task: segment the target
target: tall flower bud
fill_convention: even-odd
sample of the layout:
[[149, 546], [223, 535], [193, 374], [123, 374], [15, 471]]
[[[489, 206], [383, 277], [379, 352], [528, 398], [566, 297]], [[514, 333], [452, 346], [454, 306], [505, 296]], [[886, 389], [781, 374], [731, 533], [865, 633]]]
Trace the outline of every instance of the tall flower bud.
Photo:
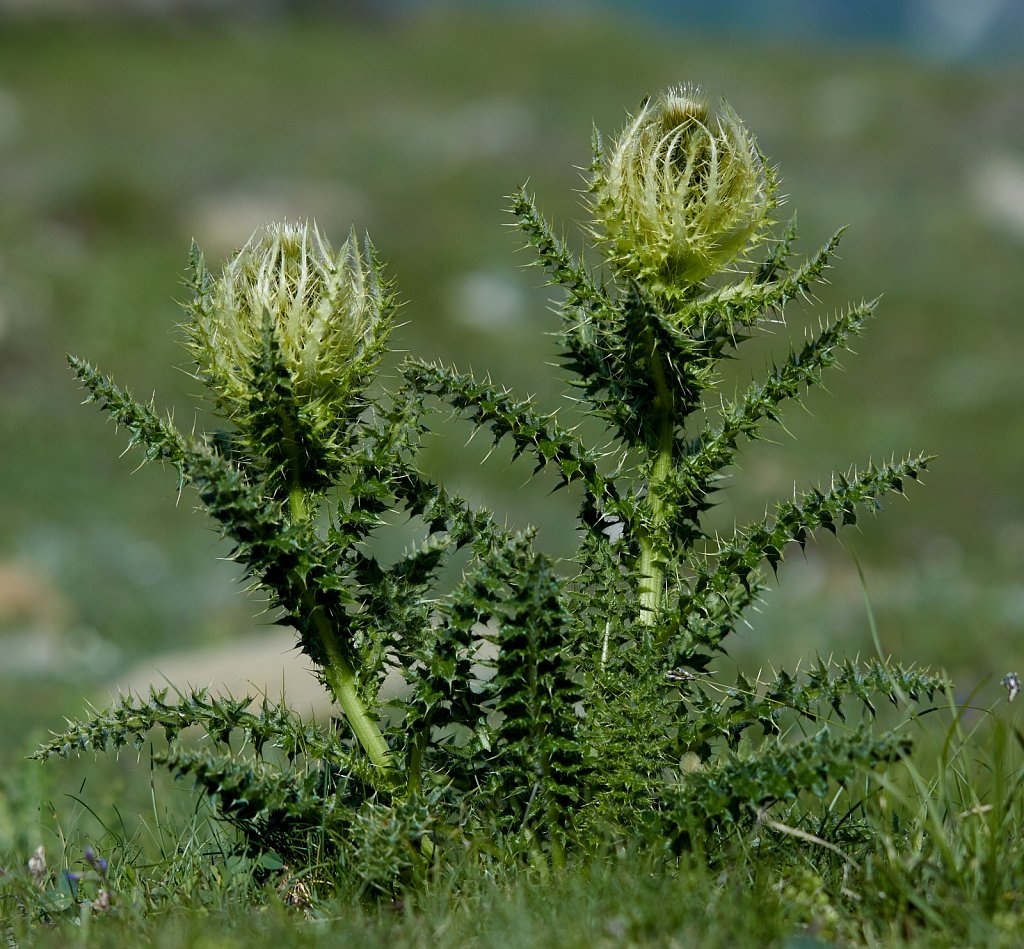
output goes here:
[[680, 86], [646, 102], [617, 140], [609, 156], [599, 155], [592, 172], [590, 205], [597, 237], [605, 243], [609, 259], [620, 272], [668, 298], [685, 295], [688, 289], [729, 265], [759, 242], [769, 224], [768, 215], [775, 202], [775, 180], [743, 123], [725, 102], [716, 114], [698, 89]]
[[393, 306], [390, 289], [378, 276], [369, 245], [362, 252], [353, 232], [336, 253], [315, 225], [287, 223], [261, 226], [215, 280], [205, 271], [201, 256], [193, 250], [195, 298], [190, 306], [192, 319], [186, 327], [186, 344], [195, 359], [199, 378], [210, 388], [216, 407], [254, 448], [269, 450], [275, 444], [292, 456], [291, 468], [324, 473], [346, 425], [363, 410], [361, 395], [384, 351]]

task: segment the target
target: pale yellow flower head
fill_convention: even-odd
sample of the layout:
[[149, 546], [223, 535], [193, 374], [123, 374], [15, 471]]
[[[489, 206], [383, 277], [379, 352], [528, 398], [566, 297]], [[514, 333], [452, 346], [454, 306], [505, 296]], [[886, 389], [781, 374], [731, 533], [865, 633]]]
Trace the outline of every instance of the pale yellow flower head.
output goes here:
[[597, 238], [601, 239], [611, 263], [623, 274], [668, 297], [685, 295], [688, 289], [729, 266], [760, 242], [769, 224], [768, 214], [776, 202], [774, 174], [764, 163], [752, 136], [725, 102], [716, 112], [697, 88], [679, 87], [646, 101], [615, 142], [610, 154], [598, 157], [591, 182], [590, 203]]
[[297, 401], [322, 406], [327, 413], [366, 385], [365, 375], [376, 363], [386, 326], [387, 292], [380, 283], [367, 253], [361, 253], [354, 232], [336, 252], [313, 223], [285, 223], [262, 226], [214, 280], [209, 281], [191, 308], [193, 319], [186, 329], [188, 346], [196, 360], [200, 375], [227, 416], [236, 420], [250, 412], [257, 365], [265, 357], [269, 338], [277, 348], [277, 358], [287, 372], [289, 385]]

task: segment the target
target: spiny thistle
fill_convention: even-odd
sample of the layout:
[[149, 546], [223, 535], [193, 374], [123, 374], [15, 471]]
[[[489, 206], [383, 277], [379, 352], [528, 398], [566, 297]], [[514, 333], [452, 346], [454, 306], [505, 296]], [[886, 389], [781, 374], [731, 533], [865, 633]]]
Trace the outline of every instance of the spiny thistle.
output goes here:
[[[415, 883], [450, 850], [476, 849], [484, 860], [560, 862], [566, 854], [638, 834], [678, 847], [703, 834], [705, 851], [732, 826], [756, 821], [773, 805], [791, 806], [904, 754], [905, 739], [870, 728], [879, 696], [902, 707], [930, 699], [943, 680], [889, 663], [814, 665], [801, 675], [725, 685], [715, 677], [715, 657], [793, 546], [852, 522], [916, 478], [930, 460], [921, 455], [835, 475], [827, 487], [805, 489], [724, 538], [710, 534], [705, 515], [745, 440], [757, 439], [830, 368], [875, 310], [872, 302], [842, 309], [733, 399], [718, 393], [721, 361], [824, 278], [842, 231], [804, 262], [792, 261], [795, 227], [769, 236], [777, 180], [739, 119], [725, 105], [715, 117], [700, 94], [684, 86], [645, 103], [607, 156], [597, 154], [591, 182], [592, 237], [609, 264], [610, 281], [569, 250], [524, 190], [512, 202], [518, 225], [554, 284], [565, 290], [560, 337], [581, 404], [606, 426], [600, 449], [531, 400], [447, 367], [405, 357], [390, 389], [368, 381], [384, 351], [395, 303], [370, 250], [350, 237], [336, 254], [314, 226], [274, 225], [261, 229], [215, 279], [193, 249], [187, 344], [228, 428], [190, 438], [80, 359], [70, 362], [88, 392], [152, 459], [173, 465], [182, 484], [192, 483], [254, 583], [295, 629], [299, 647], [314, 661], [341, 715], [329, 728], [308, 726], [283, 707], [194, 693], [169, 703], [164, 692], [132, 697], [51, 739], [39, 757], [120, 747], [162, 727], [169, 745], [159, 760], [209, 793], [248, 851], [274, 850], [293, 864], [331, 865], [378, 891]], [[515, 532], [420, 472], [417, 460], [432, 414], [453, 411], [536, 464], [535, 475], [578, 491], [580, 544], [572, 563], [560, 566], [536, 547], [533, 531]], [[386, 528], [390, 512], [422, 527], [419, 540], [391, 564], [378, 561], [371, 539]], [[380, 690], [389, 674], [404, 684], [386, 716]], [[210, 740], [197, 751], [182, 742], [188, 725], [203, 727]], [[460, 551], [461, 576], [453, 582], [450, 564]], [[737, 272], [765, 244], [764, 259]]]

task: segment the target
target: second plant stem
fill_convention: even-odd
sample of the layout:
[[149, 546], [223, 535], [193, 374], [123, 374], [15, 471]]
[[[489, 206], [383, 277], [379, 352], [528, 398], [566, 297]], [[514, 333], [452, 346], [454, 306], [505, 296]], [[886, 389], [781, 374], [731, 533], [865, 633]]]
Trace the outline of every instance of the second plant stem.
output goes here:
[[[310, 595], [306, 605], [316, 626], [327, 660], [324, 669], [324, 675], [358, 742], [374, 765], [381, 770], [391, 769], [394, 764], [393, 756], [377, 724], [370, 715], [358, 692], [354, 668], [342, 651], [336, 632]], [[304, 493], [300, 487], [293, 487], [289, 493], [290, 510], [293, 520], [306, 520], [308, 515]]]
[[639, 538], [640, 554], [638, 566], [640, 598], [640, 623], [653, 626], [662, 604], [665, 583], [662, 552], [667, 542], [665, 535], [669, 511], [662, 488], [672, 472], [675, 435], [675, 404], [666, 378], [664, 365], [652, 332], [647, 334], [648, 352], [647, 357], [655, 393], [653, 419], [655, 434], [647, 492], [648, 514], [646, 528]]

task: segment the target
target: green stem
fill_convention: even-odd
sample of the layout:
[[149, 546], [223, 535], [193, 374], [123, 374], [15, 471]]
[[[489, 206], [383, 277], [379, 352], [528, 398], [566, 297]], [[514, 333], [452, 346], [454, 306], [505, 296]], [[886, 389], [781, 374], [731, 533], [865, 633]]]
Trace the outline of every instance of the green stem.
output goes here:
[[421, 782], [420, 772], [424, 747], [429, 737], [429, 724], [415, 739], [412, 743], [407, 766], [408, 777], [407, 790], [411, 796], [419, 793]]
[[[550, 842], [550, 852], [552, 867], [555, 871], [563, 870], [565, 866], [565, 847], [561, 836], [562, 828], [559, 819], [559, 814], [551, 795], [547, 795], [546, 815]], [[549, 779], [550, 771], [550, 758], [548, 754], [543, 754], [541, 768], [543, 779]]]
[[305, 499], [305, 493], [299, 486], [293, 486], [289, 491], [289, 504], [292, 521], [295, 522], [305, 521], [307, 518], [307, 511]]
[[659, 547], [663, 549], [666, 541], [663, 535], [669, 510], [660, 487], [668, 480], [673, 464], [675, 421], [675, 406], [667, 381], [663, 361], [657, 350], [653, 334], [648, 333], [649, 352], [648, 361], [655, 390], [655, 424], [657, 435], [647, 492], [647, 502], [649, 506], [648, 530], [639, 537], [640, 551], [639, 565], [640, 581], [640, 621], [645, 625], [653, 625], [662, 603], [664, 591], [664, 571], [662, 561], [658, 554]]
[[[377, 724], [373, 719], [358, 694], [354, 669], [342, 649], [336, 633], [316, 604], [311, 593], [307, 591], [304, 598], [306, 607], [314, 621], [327, 659], [324, 669], [324, 675], [356, 738], [374, 765], [383, 770], [392, 768], [394, 763], [391, 752]], [[305, 493], [299, 486], [293, 486], [289, 492], [289, 504], [292, 517], [295, 521], [307, 519], [308, 515]]]
[[317, 625], [328, 661], [324, 671], [325, 677], [342, 709], [357, 740], [375, 766], [383, 770], [391, 769], [394, 765], [393, 756], [376, 722], [372, 719], [358, 694], [353, 667], [342, 652], [336, 634], [320, 613], [316, 613]]

